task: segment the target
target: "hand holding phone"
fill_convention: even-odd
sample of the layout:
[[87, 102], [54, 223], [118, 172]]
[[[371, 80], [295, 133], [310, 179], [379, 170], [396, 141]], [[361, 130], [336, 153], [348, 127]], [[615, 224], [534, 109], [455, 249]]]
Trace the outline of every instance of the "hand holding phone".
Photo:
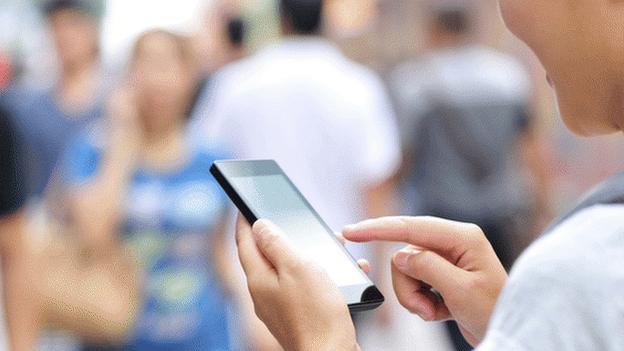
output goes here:
[[250, 224], [254, 223], [261, 218], [270, 220], [277, 225], [292, 244], [294, 249], [305, 258], [313, 260], [324, 269], [332, 280], [338, 287], [344, 300], [351, 311], [371, 309], [380, 305], [384, 300], [383, 296], [367, 276], [361, 271], [356, 262], [342, 245], [329, 228], [281, 169], [274, 160], [251, 160], [249, 161], [216, 161], [211, 168], [211, 172]]
[[236, 236], [239, 256], [248, 281], [249, 290], [252, 297], [257, 315], [286, 350], [358, 350], [354, 328], [350, 318], [348, 309], [342, 300], [341, 293], [326, 271], [314, 262], [299, 256], [281, 229], [271, 222], [264, 220], [257, 221], [252, 228], [245, 218], [239, 217]]

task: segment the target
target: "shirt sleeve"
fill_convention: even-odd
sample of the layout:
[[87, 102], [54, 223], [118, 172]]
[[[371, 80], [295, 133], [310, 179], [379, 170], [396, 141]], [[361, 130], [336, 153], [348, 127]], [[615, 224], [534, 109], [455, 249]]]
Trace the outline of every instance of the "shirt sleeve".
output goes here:
[[604, 317], [600, 311], [611, 299], [603, 292], [605, 284], [599, 284], [600, 273], [594, 270], [597, 266], [589, 262], [584, 266], [578, 263], [579, 256], [566, 258], [529, 260], [520, 263], [520, 270], [513, 272], [502, 294], [493, 316], [485, 339], [477, 350], [482, 351], [507, 350], [516, 351], [572, 350], [610, 349], [599, 347], [600, 343], [605, 341], [610, 332]]
[[13, 213], [23, 206], [27, 196], [25, 187], [22, 160], [20, 156], [19, 139], [9, 117], [8, 113], [4, 110], [0, 110], [0, 217], [4, 217]]
[[65, 186], [77, 186], [85, 183], [96, 173], [101, 156], [101, 152], [89, 139], [87, 135], [80, 135], [68, 146], [62, 159], [60, 170], [61, 178]]
[[396, 123], [396, 117], [386, 90], [380, 79], [376, 77], [369, 77], [368, 83], [370, 87], [368, 104], [364, 104], [360, 119], [352, 126], [356, 132], [351, 134], [358, 139], [353, 141], [354, 149], [353, 159], [354, 165], [353, 171], [360, 184], [367, 185], [374, 184], [385, 180], [393, 175], [401, 164], [401, 153], [399, 132]]

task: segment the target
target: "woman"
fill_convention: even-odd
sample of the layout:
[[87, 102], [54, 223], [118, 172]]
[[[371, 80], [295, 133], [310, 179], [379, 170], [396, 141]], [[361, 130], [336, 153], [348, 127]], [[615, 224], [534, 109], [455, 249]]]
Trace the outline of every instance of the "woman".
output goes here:
[[[589, 206], [568, 216], [528, 249], [515, 265], [509, 279], [480, 228], [474, 225], [433, 218], [398, 217], [370, 220], [345, 228], [342, 235], [347, 239], [359, 242], [378, 240], [405, 242], [409, 246], [393, 255], [392, 274], [395, 293], [404, 307], [428, 321], [452, 319], [457, 321], [465, 338], [480, 350], [624, 350], [624, 296], [621, 292], [624, 287], [624, 207], [620, 197], [619, 204]], [[581, 136], [621, 132], [624, 127], [624, 3], [619, 0], [500, 0], [501, 11], [509, 28], [532, 48], [545, 67], [557, 96], [562, 117], [569, 129]], [[303, 261], [291, 248], [279, 229], [267, 221], [259, 221], [251, 228], [240, 219], [237, 231], [240, 258], [245, 270], [258, 315], [287, 350], [344, 350], [359, 349], [347, 309], [333, 283], [310, 262]], [[621, 178], [614, 178], [607, 184], [618, 183]], [[431, 286], [442, 296], [432, 293]]]
[[82, 237], [88, 256], [95, 259], [112, 255], [123, 246], [135, 258], [143, 277], [143, 300], [135, 324], [123, 349], [142, 350], [231, 350], [230, 329], [228, 323], [229, 298], [226, 293], [228, 285], [224, 277], [236, 276], [230, 270], [227, 256], [226, 239], [221, 228], [226, 210], [225, 201], [219, 188], [208, 172], [211, 162], [221, 156], [204, 148], [188, 145], [185, 132], [188, 108], [195, 86], [191, 53], [184, 39], [166, 31], [150, 31], [138, 38], [132, 57], [127, 85], [115, 93], [108, 110], [109, 128], [98, 127], [77, 139], [69, 149], [63, 174], [70, 191], [69, 195], [72, 219]]

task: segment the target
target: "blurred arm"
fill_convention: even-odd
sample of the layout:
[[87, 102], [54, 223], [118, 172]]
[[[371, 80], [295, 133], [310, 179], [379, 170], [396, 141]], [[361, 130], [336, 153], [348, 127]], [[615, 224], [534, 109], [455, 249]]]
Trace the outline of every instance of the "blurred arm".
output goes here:
[[81, 174], [82, 181], [87, 176], [86, 183], [80, 185], [70, 196], [70, 211], [76, 227], [83, 239], [83, 244], [89, 254], [101, 255], [105, 257], [117, 248], [116, 236], [123, 209], [123, 199], [134, 170], [134, 166], [143, 141], [142, 128], [139, 121], [139, 115], [134, 90], [129, 86], [123, 86], [113, 93], [108, 105], [108, 117], [110, 124], [109, 142], [101, 161], [92, 155], [83, 159], [73, 160], [81, 166], [94, 162], [98, 164], [94, 174]]
[[241, 286], [245, 286], [241, 282], [240, 275], [235, 266], [233, 256], [232, 258], [233, 251], [229, 244], [227, 229], [227, 216], [224, 215], [215, 228], [215, 232], [211, 237], [210, 247], [211, 255], [221, 282], [227, 293], [232, 294], [237, 294]]
[[229, 244], [234, 243], [228, 237], [235, 234], [227, 231], [228, 225], [227, 216], [223, 216], [223, 218], [215, 229], [216, 231], [212, 237], [212, 242], [210, 246], [212, 255], [217, 273], [226, 292], [232, 296], [234, 301], [236, 301], [243, 325], [248, 339], [249, 349], [263, 351], [281, 350], [282, 349], [278, 342], [272, 335], [262, 321], [255, 315], [253, 302], [237, 260], [235, 258], [235, 247]]
[[105, 255], [117, 247], [116, 236], [121, 214], [124, 196], [134, 168], [134, 162], [133, 145], [129, 145], [129, 142], [122, 138], [114, 136], [107, 151], [99, 164], [98, 169], [90, 181], [74, 190], [70, 196], [70, 211], [76, 227], [83, 239], [83, 243], [88, 253]]
[[0, 253], [2, 261], [2, 282], [9, 340], [9, 349], [19, 351], [33, 350], [39, 329], [39, 311], [36, 296], [33, 289], [34, 275], [33, 263], [25, 238], [23, 213], [16, 213], [0, 219]]

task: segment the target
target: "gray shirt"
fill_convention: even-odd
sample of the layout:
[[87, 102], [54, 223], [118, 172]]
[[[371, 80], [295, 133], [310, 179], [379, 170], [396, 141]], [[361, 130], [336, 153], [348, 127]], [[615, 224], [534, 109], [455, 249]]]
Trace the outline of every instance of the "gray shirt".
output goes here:
[[624, 205], [596, 205], [579, 212], [565, 220], [548, 235], [535, 242], [519, 259], [513, 269], [496, 307], [485, 339], [479, 347], [478, 351], [500, 350], [521, 351], [568, 350], [624, 350]]
[[502, 221], [526, 210], [530, 205], [524, 180], [513, 156], [518, 138], [526, 128], [528, 119], [524, 109], [527, 96], [528, 84], [527, 77], [521, 66], [514, 60], [506, 55], [482, 46], [467, 45], [434, 52], [418, 62], [406, 64], [397, 69], [392, 80], [400, 118], [403, 142], [411, 157], [411, 165], [408, 181], [412, 195], [410, 201], [413, 213], [424, 213], [468, 221], [482, 222], [495, 220]]

